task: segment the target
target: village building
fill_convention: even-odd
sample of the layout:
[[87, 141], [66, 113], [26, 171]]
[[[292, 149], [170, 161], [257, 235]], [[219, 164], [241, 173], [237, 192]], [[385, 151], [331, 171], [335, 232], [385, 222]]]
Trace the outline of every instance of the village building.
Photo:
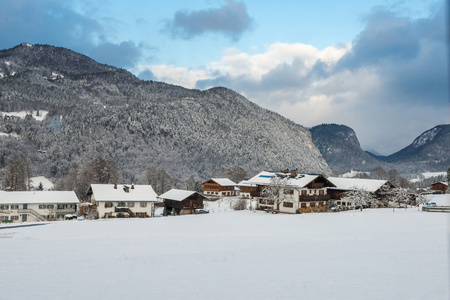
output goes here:
[[[328, 180], [332, 182], [336, 187], [330, 187], [328, 191], [332, 200], [333, 204], [337, 205], [342, 208], [354, 208], [355, 204], [349, 199], [345, 197], [345, 193], [355, 190], [362, 190], [366, 191], [370, 193], [379, 200], [383, 200], [386, 196], [387, 192], [395, 188], [395, 186], [390, 181], [386, 180], [366, 179], [354, 178], [328, 177]], [[384, 205], [382, 201], [381, 201], [376, 204], [380, 206]]]
[[[257, 199], [257, 209], [261, 209], [271, 211], [278, 211], [284, 213], [303, 213], [317, 211], [324, 211], [328, 209], [328, 202], [331, 196], [327, 194], [327, 189], [331, 187], [336, 187], [325, 176], [321, 175], [299, 174], [296, 169], [282, 172], [261, 172], [252, 178], [240, 182], [239, 187], [241, 191], [240, 196], [244, 198]], [[271, 199], [264, 192], [265, 188], [269, 189], [275, 185], [274, 178], [279, 178], [283, 184], [277, 193], [276, 198], [281, 199], [278, 204], [276, 199]]]
[[445, 194], [447, 192], [448, 188], [448, 183], [446, 182], [437, 182], [432, 184], [430, 190], [433, 191], [440, 192], [441, 194]]
[[87, 192], [88, 201], [92, 204], [91, 208], [97, 210], [99, 218], [132, 217], [146, 218], [154, 216], [155, 205], [158, 201], [157, 196], [151, 185], [141, 185], [96, 184], [91, 184]]
[[205, 196], [195, 191], [182, 190], [176, 189], [172, 189], [158, 197], [164, 202], [164, 215], [183, 215], [196, 213], [195, 212], [196, 209], [203, 209], [204, 205], [203, 201], [208, 199]]
[[63, 219], [68, 215], [72, 216], [76, 215], [79, 201], [76, 195], [73, 191], [0, 191], [0, 222], [30, 222]]
[[204, 194], [210, 196], [225, 197], [236, 196], [237, 194], [235, 189], [236, 185], [236, 183], [231, 180], [227, 178], [212, 178], [202, 183], [202, 187], [201, 189], [203, 193]]

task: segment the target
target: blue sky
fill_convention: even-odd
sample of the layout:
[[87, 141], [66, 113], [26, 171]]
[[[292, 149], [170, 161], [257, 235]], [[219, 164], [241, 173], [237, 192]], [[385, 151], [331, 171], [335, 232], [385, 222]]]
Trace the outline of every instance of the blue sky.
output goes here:
[[10, 48], [22, 42], [48, 44], [69, 48], [89, 56], [98, 61], [127, 69], [142, 79], [163, 81], [191, 88], [205, 89], [214, 86], [224, 86], [235, 90], [261, 106], [273, 110], [306, 127], [327, 123], [346, 124], [355, 130], [363, 148], [385, 154], [390, 154], [408, 145], [420, 134], [438, 124], [449, 123], [448, 84], [449, 80], [447, 3], [443, 0], [438, 1], [418, 0], [399, 1], [387, 0], [312, 1], [294, 0], [267, 1], [261, 0], [205, 0], [185, 1], [177, 0], [155, 1], [133, 0], [68, 1], [48, 0], [1, 0], [0, 8], [0, 49]]

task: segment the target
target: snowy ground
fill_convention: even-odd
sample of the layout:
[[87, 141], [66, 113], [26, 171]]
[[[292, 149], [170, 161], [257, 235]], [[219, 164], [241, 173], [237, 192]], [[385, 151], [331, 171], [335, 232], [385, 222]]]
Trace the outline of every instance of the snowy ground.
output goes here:
[[43, 176], [37, 176], [39, 177], [34, 177], [30, 178], [30, 184], [33, 190], [38, 188], [40, 183], [44, 184], [43, 185], [43, 190], [47, 191], [53, 189], [54, 185], [50, 180]]
[[220, 212], [217, 208], [209, 214], [145, 219], [129, 219], [55, 222], [40, 226], [9, 228], [0, 224], [0, 289], [3, 299], [229, 299], [449, 299], [449, 214], [421, 212], [417, 208], [392, 210], [387, 209], [299, 215], [271, 214], [260, 212], [234, 211], [221, 205]]

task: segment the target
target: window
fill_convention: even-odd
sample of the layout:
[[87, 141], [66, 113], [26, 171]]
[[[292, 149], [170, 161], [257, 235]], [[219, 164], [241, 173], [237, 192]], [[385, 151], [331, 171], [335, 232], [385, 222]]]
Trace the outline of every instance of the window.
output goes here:
[[301, 203], [301, 208], [307, 208], [307, 204], [305, 203]]
[[17, 216], [11, 216], [11, 220], [18, 220], [19, 218], [19, 216], [15, 215]]
[[9, 205], [0, 205], [0, 209], [4, 210], [8, 210], [9, 209]]
[[39, 205], [39, 209], [46, 209], [46, 205]]
[[284, 190], [284, 194], [289, 195], [293, 195], [294, 194], [294, 190], [290, 189], [286, 190]]
[[311, 202], [310, 205], [310, 207], [315, 207], [316, 205], [316, 203], [315, 202]]
[[126, 207], [126, 203], [124, 202], [119, 202], [118, 205], [120, 207]]
[[14, 208], [14, 210], [19, 209], [19, 205], [11, 205], [11, 209], [13, 210]]
[[47, 209], [54, 209], [54, 205], [47, 205]]
[[109, 208], [113, 207], [113, 203], [111, 202], [106, 202], [105, 204], [105, 208]]
[[319, 190], [319, 195], [324, 195], [324, 191], [323, 190]]
[[133, 202], [128, 202], [128, 207], [134, 207], [135, 205], [135, 203]]
[[283, 207], [293, 208], [291, 207], [293, 207], [293, 203], [291, 202], [283, 202]]
[[5, 221], [9, 220], [9, 217], [7, 216], [1, 216], [1, 220], [5, 220]]
[[147, 207], [147, 203], [145, 202], [140, 202], [140, 207]]
[[307, 194], [307, 190], [302, 190], [301, 193], [302, 196], [306, 196]]

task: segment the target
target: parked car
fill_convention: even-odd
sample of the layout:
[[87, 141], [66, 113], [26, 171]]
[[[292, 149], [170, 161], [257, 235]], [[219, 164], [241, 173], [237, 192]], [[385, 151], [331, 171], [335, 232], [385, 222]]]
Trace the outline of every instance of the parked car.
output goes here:
[[193, 212], [196, 214], [206, 214], [210, 212], [207, 210], [201, 209], [197, 209]]
[[428, 202], [424, 205], [427, 207], [437, 207], [437, 204], [434, 202]]

